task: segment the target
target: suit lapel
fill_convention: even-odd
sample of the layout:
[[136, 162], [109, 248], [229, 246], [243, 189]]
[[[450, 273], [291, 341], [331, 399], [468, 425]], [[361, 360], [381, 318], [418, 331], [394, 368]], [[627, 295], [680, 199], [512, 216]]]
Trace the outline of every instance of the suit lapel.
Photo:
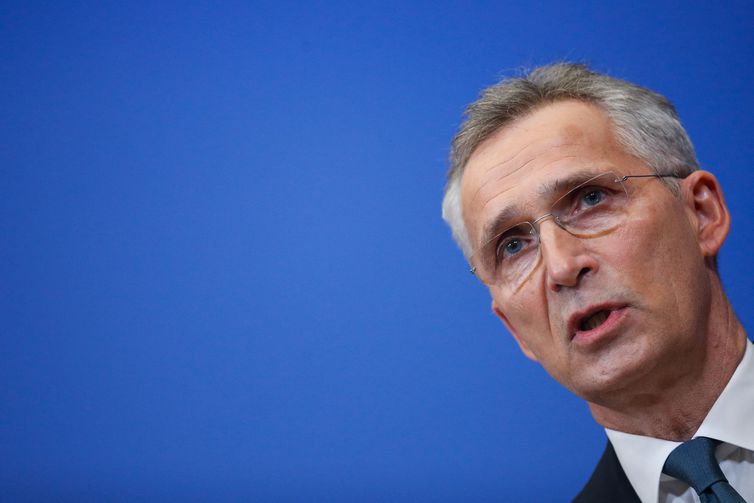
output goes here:
[[604, 452], [592, 475], [582, 491], [576, 497], [572, 502], [576, 503], [642, 503], [624, 472], [616, 455], [612, 444], [608, 441]]

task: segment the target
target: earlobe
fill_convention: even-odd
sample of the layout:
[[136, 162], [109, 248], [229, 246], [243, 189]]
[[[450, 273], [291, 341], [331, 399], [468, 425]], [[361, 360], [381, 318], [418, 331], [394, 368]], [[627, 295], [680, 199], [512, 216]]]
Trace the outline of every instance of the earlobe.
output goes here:
[[696, 224], [697, 238], [702, 254], [706, 257], [712, 258], [717, 255], [727, 236], [730, 226], [730, 216], [724, 200], [721, 187], [715, 176], [707, 171], [695, 171], [684, 180], [685, 195], [690, 209], [693, 213]]
[[492, 309], [495, 314], [501, 321], [516, 341], [524, 355], [533, 361], [538, 362], [538, 359], [525, 342], [517, 332], [501, 309], [497, 305], [493, 299], [492, 305]]

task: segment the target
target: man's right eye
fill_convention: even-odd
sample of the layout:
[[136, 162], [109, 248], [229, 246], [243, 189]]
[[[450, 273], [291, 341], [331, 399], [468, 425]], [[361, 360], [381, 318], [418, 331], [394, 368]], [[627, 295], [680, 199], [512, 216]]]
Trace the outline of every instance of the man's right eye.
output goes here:
[[524, 237], [526, 236], [515, 235], [517, 236], [511, 236], [505, 237], [498, 242], [496, 253], [496, 259], [499, 264], [512, 259], [526, 250], [526, 248], [529, 244], [530, 236]]
[[523, 244], [521, 240], [517, 238], [514, 238], [509, 240], [504, 243], [504, 253], [511, 255], [513, 255], [519, 252], [523, 246]]

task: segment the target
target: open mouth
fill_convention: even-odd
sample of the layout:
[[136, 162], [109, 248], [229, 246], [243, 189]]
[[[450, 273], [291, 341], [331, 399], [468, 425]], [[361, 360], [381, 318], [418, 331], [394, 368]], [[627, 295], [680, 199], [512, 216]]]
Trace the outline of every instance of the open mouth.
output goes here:
[[583, 348], [592, 347], [596, 344], [606, 341], [618, 334], [627, 314], [627, 304], [610, 304], [594, 305], [579, 313], [574, 313], [569, 320], [569, 328], [571, 341]]
[[585, 317], [581, 320], [578, 327], [580, 331], [587, 331], [592, 330], [602, 325], [607, 319], [611, 315], [611, 310], [599, 310], [593, 314]]

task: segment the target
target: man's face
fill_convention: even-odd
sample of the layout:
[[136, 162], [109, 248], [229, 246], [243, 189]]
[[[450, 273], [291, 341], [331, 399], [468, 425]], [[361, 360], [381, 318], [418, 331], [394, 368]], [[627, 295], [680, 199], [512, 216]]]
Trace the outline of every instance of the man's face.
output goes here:
[[[528, 356], [540, 362], [555, 379], [586, 400], [600, 404], [611, 393], [638, 388], [650, 391], [688, 371], [689, 362], [701, 357], [698, 350], [703, 346], [710, 294], [707, 271], [693, 224], [693, 211], [685, 201], [676, 197], [656, 178], [627, 180], [628, 214], [624, 223], [610, 233], [586, 239], [572, 236], [548, 218], [536, 225], [540, 235], [540, 262], [518, 290], [490, 286], [494, 308]], [[480, 245], [484, 231], [503, 214], [512, 214], [509, 221], [495, 223], [499, 230], [543, 215], [563, 192], [558, 183], [577, 172], [614, 173], [622, 176], [653, 173], [642, 161], [625, 153], [615, 140], [610, 120], [599, 107], [575, 101], [562, 101], [541, 108], [502, 129], [478, 147], [468, 162], [461, 183], [462, 211], [473, 247]]]

